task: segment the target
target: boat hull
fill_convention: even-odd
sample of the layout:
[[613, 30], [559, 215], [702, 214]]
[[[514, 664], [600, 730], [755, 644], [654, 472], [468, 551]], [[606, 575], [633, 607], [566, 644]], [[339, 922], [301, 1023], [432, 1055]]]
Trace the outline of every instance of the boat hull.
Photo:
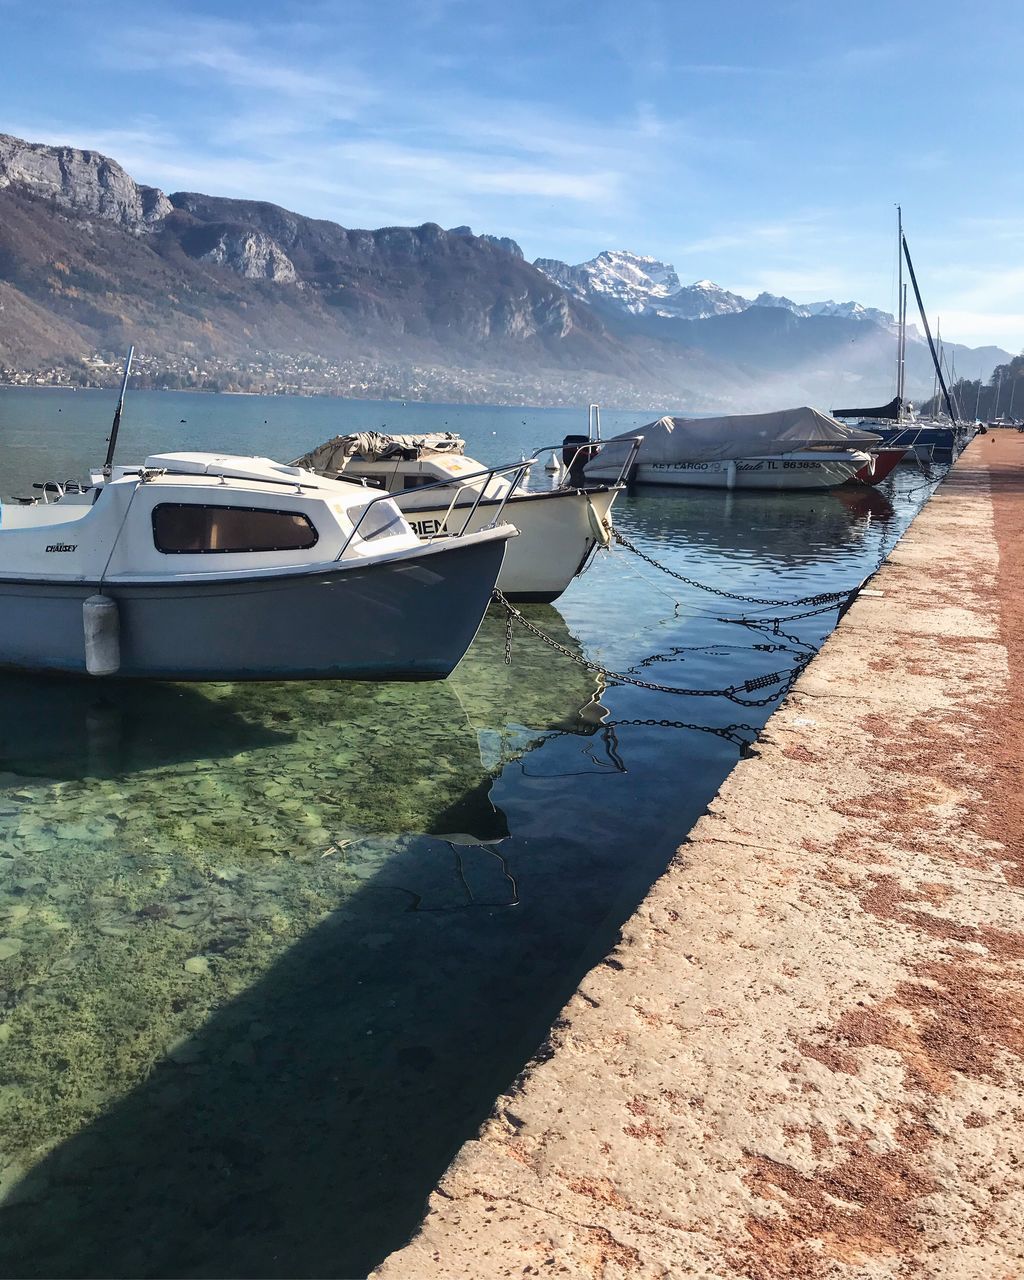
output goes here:
[[[440, 555], [424, 547], [424, 554], [362, 564], [340, 563], [309, 571], [228, 579], [196, 574], [186, 581], [105, 584], [102, 592], [118, 605], [121, 662], [116, 677], [196, 681], [320, 679], [423, 680], [444, 678], [454, 669], [473, 640], [488, 605], [505, 550], [506, 536], [447, 544]], [[95, 583], [0, 581], [0, 668], [86, 675], [82, 603], [98, 589]]]
[[961, 444], [961, 435], [953, 427], [920, 425], [912, 423], [897, 424], [869, 421], [863, 421], [858, 425], [879, 435], [884, 446], [888, 448], [901, 448], [905, 450], [904, 462], [919, 461], [945, 463], [952, 461]]
[[[588, 491], [562, 490], [516, 495], [505, 503], [500, 519], [518, 529], [519, 536], [511, 541], [496, 584], [510, 600], [549, 603], [557, 599], [585, 567], [598, 541], [607, 544], [611, 508], [619, 490], [609, 486]], [[416, 534], [424, 538], [442, 535], [447, 529], [458, 533], [472, 510], [472, 503], [461, 503], [449, 516], [447, 504], [429, 507], [414, 507], [410, 499], [396, 494], [396, 500]], [[495, 517], [501, 503], [482, 502], [470, 519], [469, 532], [485, 528]]]
[[750, 458], [731, 461], [714, 461], [638, 464], [633, 478], [639, 483], [722, 489], [793, 490], [826, 490], [839, 486], [852, 478], [861, 464], [855, 461], [846, 462], [793, 459], [781, 456], [769, 458]]
[[852, 482], [863, 485], [874, 486], [880, 484], [903, 461], [906, 450], [902, 448], [880, 449], [872, 451], [872, 463], [863, 467], [856, 472]]

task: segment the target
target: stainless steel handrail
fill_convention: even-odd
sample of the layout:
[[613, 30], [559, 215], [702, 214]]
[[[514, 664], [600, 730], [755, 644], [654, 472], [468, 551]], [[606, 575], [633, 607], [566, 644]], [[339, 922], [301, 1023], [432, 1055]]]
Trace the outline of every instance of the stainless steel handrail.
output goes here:
[[[504, 494], [492, 519], [486, 527], [493, 528], [499, 523], [508, 500], [529, 468], [534, 465], [536, 459], [530, 459], [479, 470], [454, 479], [450, 478], [419, 486], [414, 490], [417, 495], [437, 489], [457, 488], [443, 519], [439, 524], [439, 529], [426, 540], [431, 542], [445, 531], [447, 522], [461, 494], [471, 481], [486, 477], [458, 533], [444, 532], [445, 537], [460, 538], [466, 535], [469, 525], [480, 506], [489, 484], [495, 476], [508, 472], [515, 472], [515, 477], [509, 490]], [[336, 561], [340, 560], [351, 544], [371, 507], [386, 501], [393, 502], [401, 515], [406, 516], [399, 503], [400, 494], [385, 492], [367, 502], [336, 557]]]
[[[596, 450], [595, 458], [599, 458], [602, 452], [612, 445], [623, 445], [628, 442], [630, 446], [616, 478], [609, 486], [617, 487], [626, 483], [644, 438], [642, 434], [631, 437], [623, 437], [612, 440], [596, 441], [590, 440], [576, 446], [569, 464], [565, 469], [567, 473], [571, 472], [583, 451]], [[559, 456], [566, 446], [564, 442], [557, 445], [535, 447], [531, 461], [537, 461], [548, 452]], [[599, 487], [609, 487], [608, 481], [598, 481]], [[566, 486], [580, 489], [585, 486]]]

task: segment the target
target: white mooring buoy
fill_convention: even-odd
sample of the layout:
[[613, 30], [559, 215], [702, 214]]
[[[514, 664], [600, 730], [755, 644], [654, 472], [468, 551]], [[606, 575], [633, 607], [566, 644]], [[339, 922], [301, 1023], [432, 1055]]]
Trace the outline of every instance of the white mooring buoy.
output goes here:
[[120, 667], [120, 638], [119, 613], [116, 601], [100, 594], [89, 596], [83, 603], [83, 625], [87, 673], [96, 676], [106, 676], [116, 674]]

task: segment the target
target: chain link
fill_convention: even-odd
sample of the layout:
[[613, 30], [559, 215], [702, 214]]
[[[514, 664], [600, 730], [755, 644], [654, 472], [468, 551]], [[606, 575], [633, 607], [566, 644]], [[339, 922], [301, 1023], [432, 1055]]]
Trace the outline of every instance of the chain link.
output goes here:
[[[807, 654], [788, 672], [773, 672], [724, 689], [689, 689], [659, 684], [616, 672], [583, 657], [549, 636], [525, 617], [504, 595], [499, 588], [493, 590], [493, 599], [507, 611], [507, 628], [511, 628], [512, 619], [548, 646], [584, 668], [601, 675], [610, 681], [673, 695], [697, 697], [724, 697], [740, 705], [752, 707], [766, 706], [783, 695], [811, 660], [814, 654]], [[738, 695], [769, 687], [774, 684], [781, 686], [772, 693], [760, 699], [745, 699]], [[508, 655], [508, 641], [505, 648]]]
[[[752, 739], [757, 737], [758, 729], [746, 723], [732, 724], [722, 727], [656, 718], [623, 719], [604, 722], [602, 727], [611, 728], [626, 726], [660, 727], [665, 728], [683, 729], [711, 734], [722, 738], [745, 750], [750, 747]], [[743, 732], [753, 735], [751, 739], [744, 737]]]
[[682, 575], [643, 552], [617, 529], [613, 527], [612, 534], [615, 541], [647, 563], [685, 584], [721, 597], [738, 601], [772, 607], [789, 607], [805, 605], [827, 605], [830, 609], [854, 593], [847, 590], [821, 593], [811, 596], [790, 600], [757, 598], [730, 592], [698, 581]]
[[511, 612], [509, 612], [506, 617], [504, 662], [506, 666], [512, 666], [513, 620]]

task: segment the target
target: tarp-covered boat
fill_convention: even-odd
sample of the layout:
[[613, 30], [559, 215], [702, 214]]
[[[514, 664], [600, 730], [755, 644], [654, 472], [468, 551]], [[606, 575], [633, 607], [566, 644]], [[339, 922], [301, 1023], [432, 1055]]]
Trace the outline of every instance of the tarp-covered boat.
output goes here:
[[[868, 450], [879, 442], [876, 434], [846, 425], [809, 406], [765, 413], [706, 418], [664, 417], [640, 429], [643, 439], [631, 478], [639, 482], [708, 487], [780, 489], [825, 489], [839, 486], [872, 462]], [[601, 479], [607, 470], [621, 464], [628, 437], [622, 435], [607, 442], [600, 456], [584, 469], [588, 479]]]

